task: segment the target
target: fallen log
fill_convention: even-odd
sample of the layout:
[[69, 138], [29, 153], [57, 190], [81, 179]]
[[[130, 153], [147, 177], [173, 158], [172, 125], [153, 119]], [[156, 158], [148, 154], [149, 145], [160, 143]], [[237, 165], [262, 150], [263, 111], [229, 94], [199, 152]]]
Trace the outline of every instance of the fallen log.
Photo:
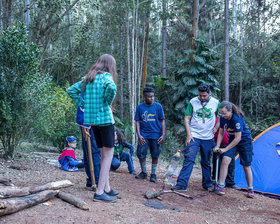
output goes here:
[[36, 193], [39, 192], [46, 190], [56, 190], [61, 188], [70, 187], [68, 186], [73, 186], [73, 183], [71, 181], [67, 180], [64, 180], [60, 181], [52, 182], [36, 186], [29, 187], [29, 190], [30, 194]]
[[19, 188], [12, 186], [13, 187], [9, 186], [0, 186], [0, 199], [4, 198], [17, 197], [29, 195], [29, 189], [27, 188]]
[[0, 183], [6, 186], [13, 186], [15, 185], [11, 183], [11, 180], [5, 177], [0, 177]]
[[63, 192], [60, 191], [57, 196], [58, 197], [64, 201], [65, 201], [81, 209], [85, 210], [89, 210], [89, 208], [87, 204], [85, 202], [78, 198], [70, 194]]
[[68, 180], [64, 180], [60, 181], [52, 182], [40, 185], [28, 187], [20, 188], [13, 186], [0, 186], [0, 199], [7, 198], [25, 196], [31, 194], [37, 193], [46, 190], [59, 190], [57, 189], [68, 187], [73, 185], [73, 183]]
[[0, 200], [0, 216], [1, 216], [14, 213], [21, 210], [38, 204], [46, 201], [55, 196], [60, 191], [56, 190], [45, 190], [47, 191], [43, 191], [36, 194], [30, 195], [24, 197], [9, 199], [4, 200]]

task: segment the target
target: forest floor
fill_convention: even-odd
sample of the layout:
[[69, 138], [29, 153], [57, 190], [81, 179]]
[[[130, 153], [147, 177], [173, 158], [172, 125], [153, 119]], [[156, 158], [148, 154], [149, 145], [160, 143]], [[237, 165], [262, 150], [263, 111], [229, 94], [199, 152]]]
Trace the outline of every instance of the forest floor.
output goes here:
[[[86, 175], [83, 169], [78, 172], [68, 172], [62, 171], [59, 167], [47, 163], [47, 159], [58, 159], [58, 153], [39, 154], [34, 152], [18, 154], [17, 160], [6, 161], [0, 158], [0, 175], [9, 178], [16, 186], [21, 187], [32, 186], [65, 179], [69, 180], [75, 185], [61, 190], [75, 196], [85, 201], [91, 209], [88, 212], [77, 208], [57, 198], [51, 199], [49, 203], [42, 203], [37, 205], [6, 216], [0, 217], [0, 223], [11, 224], [27, 224], [36, 223], [53, 224], [60, 223], [64, 224], [73, 223], [83, 224], [96, 223], [161, 223], [192, 223], [196, 224], [237, 223], [267, 223], [271, 224], [276, 223], [280, 223], [280, 201], [257, 194], [253, 200], [246, 197], [246, 192], [230, 189], [226, 189], [226, 196], [220, 196], [203, 190], [201, 186], [201, 171], [200, 166], [195, 165], [186, 194], [191, 195], [206, 195], [192, 199], [188, 199], [173, 193], [166, 193], [161, 196], [162, 200], [152, 199], [161, 203], [166, 206], [178, 208], [180, 210], [165, 209], [161, 210], [150, 207], [144, 205], [145, 200], [144, 195], [147, 190], [160, 190], [162, 186], [166, 165], [160, 164], [157, 171], [158, 183], [153, 183], [148, 180], [137, 180], [134, 175], [129, 174], [125, 163], [115, 172], [110, 172], [110, 181], [112, 188], [120, 191], [120, 197], [116, 203], [93, 202], [93, 192], [85, 188], [86, 179]], [[26, 170], [11, 169], [11, 165], [21, 165], [26, 167]], [[140, 171], [139, 164], [134, 157], [135, 168], [138, 173]]]

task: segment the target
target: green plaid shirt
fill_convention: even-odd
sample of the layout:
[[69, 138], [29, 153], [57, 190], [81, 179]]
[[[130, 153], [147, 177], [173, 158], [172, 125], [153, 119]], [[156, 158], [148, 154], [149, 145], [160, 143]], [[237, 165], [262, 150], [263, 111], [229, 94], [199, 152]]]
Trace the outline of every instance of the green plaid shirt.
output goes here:
[[[67, 89], [67, 92], [72, 99], [76, 104], [84, 109], [84, 124], [91, 125], [107, 125], [115, 123], [112, 112], [110, 107], [116, 95], [117, 88], [110, 73], [106, 73], [102, 74], [96, 74], [96, 78], [95, 78], [94, 82], [88, 82], [86, 87], [86, 91], [84, 93], [82, 86], [82, 81], [78, 82]], [[81, 92], [84, 96], [84, 100], [80, 97]]]

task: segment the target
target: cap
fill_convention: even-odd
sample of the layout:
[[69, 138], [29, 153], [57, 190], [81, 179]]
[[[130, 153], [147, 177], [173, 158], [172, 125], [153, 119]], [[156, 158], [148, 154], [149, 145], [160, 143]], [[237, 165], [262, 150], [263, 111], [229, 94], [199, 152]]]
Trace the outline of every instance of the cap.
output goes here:
[[66, 143], [69, 143], [74, 141], [78, 139], [77, 138], [73, 136], [70, 136], [66, 137], [65, 141], [66, 139]]

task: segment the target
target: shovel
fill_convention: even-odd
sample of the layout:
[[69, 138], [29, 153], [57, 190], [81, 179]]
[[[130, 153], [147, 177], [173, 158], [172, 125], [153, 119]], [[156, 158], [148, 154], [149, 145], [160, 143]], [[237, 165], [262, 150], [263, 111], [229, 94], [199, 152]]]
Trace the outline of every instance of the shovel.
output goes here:
[[212, 191], [212, 193], [216, 193], [217, 191], [218, 181], [218, 177], [219, 163], [219, 154], [216, 154], [216, 159], [215, 164], [216, 162], [215, 178], [214, 191]]
[[91, 178], [92, 186], [92, 190], [95, 192], [97, 188], [96, 186], [94, 174], [94, 170], [92, 157], [91, 142], [90, 136], [88, 136], [87, 141], [88, 154], [90, 169]]

